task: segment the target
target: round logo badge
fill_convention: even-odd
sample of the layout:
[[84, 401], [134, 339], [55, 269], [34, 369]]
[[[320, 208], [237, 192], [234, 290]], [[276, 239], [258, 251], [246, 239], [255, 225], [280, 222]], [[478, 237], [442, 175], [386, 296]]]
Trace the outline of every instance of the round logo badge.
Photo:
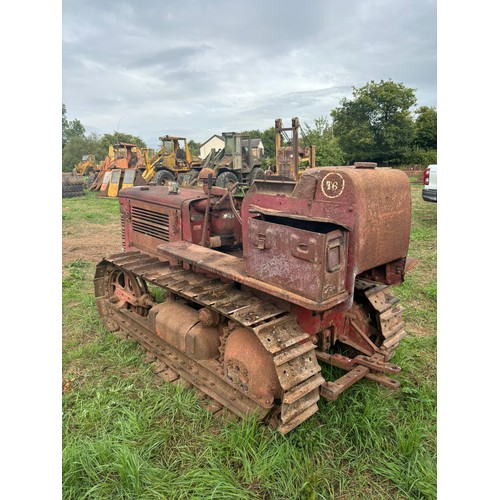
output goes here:
[[343, 191], [345, 186], [345, 182], [341, 174], [337, 173], [329, 173], [322, 179], [321, 188], [323, 193], [326, 197], [331, 198], [335, 198], [341, 195]]

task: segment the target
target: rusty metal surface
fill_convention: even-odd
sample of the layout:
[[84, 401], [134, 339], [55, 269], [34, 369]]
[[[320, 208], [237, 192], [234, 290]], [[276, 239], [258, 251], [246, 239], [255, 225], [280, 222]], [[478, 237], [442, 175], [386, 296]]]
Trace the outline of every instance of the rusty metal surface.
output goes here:
[[317, 302], [302, 295], [249, 276], [246, 271], [244, 260], [239, 258], [197, 245], [182, 241], [159, 245], [157, 249], [158, 254], [166, 259], [177, 259], [195, 265], [201, 269], [238, 282], [255, 289], [287, 301], [315, 311], [326, 310], [346, 300], [349, 295], [347, 291], [342, 291], [330, 298], [321, 302]]
[[[326, 310], [324, 314], [311, 315], [311, 310], [299, 307], [293, 309], [301, 329], [306, 338], [308, 334], [312, 335], [333, 325], [336, 340], [341, 341], [368, 355], [381, 351], [388, 360], [392, 356], [400, 341], [406, 334], [399, 301], [392, 293], [390, 287], [366, 280], [356, 280], [356, 294], [358, 301], [347, 313]], [[134, 269], [139, 269], [141, 278], [148, 278], [153, 282], [161, 286], [168, 286], [190, 300], [197, 297], [215, 302], [223, 315], [230, 316], [245, 326], [251, 326], [280, 315], [284, 309], [278, 307], [270, 301], [263, 301], [248, 292], [227, 293], [228, 288], [218, 279], [208, 280], [205, 276], [192, 273], [179, 266], [169, 266], [158, 259], [157, 263], [152, 263], [145, 268], [139, 263], [150, 262], [151, 258], [146, 254], [132, 252], [128, 254], [116, 254], [109, 259], [117, 264], [126, 264]], [[204, 268], [221, 276], [233, 276], [222, 271], [232, 267], [230, 263], [239, 260], [235, 257], [194, 246], [198, 250], [192, 260], [199, 266], [205, 266], [203, 257], [223, 258], [220, 268], [209, 266]], [[380, 297], [381, 293], [385, 300], [378, 310], [374, 308], [371, 315], [366, 307], [371, 305], [370, 298]], [[377, 329], [379, 336], [376, 346], [370, 338], [373, 328]], [[384, 314], [388, 312], [394, 315], [385, 322]], [[207, 285], [213, 286], [212, 291], [207, 290]], [[267, 327], [273, 326], [272, 321]]]
[[[318, 411], [319, 388], [326, 399], [335, 399], [344, 390], [363, 377], [393, 388], [398, 386], [398, 382], [387, 377], [383, 373], [396, 373], [399, 368], [387, 362], [383, 354], [356, 357], [352, 360], [341, 356], [317, 352], [310, 336], [301, 329], [294, 315], [276, 306], [272, 315], [249, 328], [234, 320], [236, 314], [248, 307], [254, 307], [259, 299], [264, 309], [266, 302], [250, 293], [229, 287], [219, 297], [211, 291], [227, 285], [216, 279], [194, 273], [179, 266], [173, 266], [140, 252], [111, 255], [97, 267], [95, 283], [98, 308], [109, 330], [124, 329], [159, 359], [165, 368], [157, 371], [165, 380], [174, 380], [177, 374], [216, 402], [216, 411], [222, 406], [241, 416], [255, 412], [265, 419], [269, 414], [271, 424], [285, 434]], [[156, 266], [150, 283], [199, 303], [212, 313], [201, 313], [207, 323], [216, 324], [207, 328], [199, 322], [200, 314], [194, 310], [187, 312], [186, 306], [163, 303], [150, 309], [136, 308], [137, 298], [133, 294], [148, 295], [144, 284], [145, 268]], [[342, 368], [350, 372], [333, 383], [325, 383], [317, 359]], [[359, 283], [359, 293], [379, 293], [378, 285], [364, 280]], [[213, 333], [211, 346], [191, 347], [211, 329]], [[204, 332], [193, 333], [191, 341], [186, 333], [192, 329], [195, 322]], [[122, 296], [122, 288], [116, 288], [117, 276], [128, 292]], [[219, 337], [225, 337], [224, 347], [216, 349]], [[229, 320], [228, 327], [221, 328], [220, 317]], [[141, 270], [142, 275], [135, 275], [132, 269]], [[387, 296], [388, 302], [393, 303], [392, 296]], [[197, 287], [198, 293], [193, 294], [193, 287]]]
[[321, 386], [321, 395], [326, 399], [332, 401], [336, 400], [340, 394], [367, 375], [369, 372], [369, 368], [358, 365], [340, 378], [332, 382], [327, 382]]
[[354, 303], [350, 310], [346, 314], [346, 328], [337, 334], [336, 331], [336, 339], [341, 342], [354, 348], [358, 351], [365, 354], [370, 355], [378, 351], [378, 349], [374, 342], [370, 338], [370, 326], [369, 317], [364, 307], [358, 303]]
[[212, 191], [222, 191], [222, 196], [217, 198], [212, 196], [212, 202], [202, 190], [180, 188], [178, 193], [169, 193], [165, 187], [157, 186], [141, 186], [120, 191], [120, 210], [124, 224], [123, 228], [124, 250], [140, 248], [152, 254], [158, 255], [156, 247], [164, 242], [181, 240], [212, 247], [226, 247], [235, 245], [241, 241], [241, 224], [235, 202], [225, 189], [213, 187]]
[[[258, 182], [249, 192], [242, 203], [243, 237], [244, 257], [250, 252], [251, 246], [249, 226], [250, 220], [258, 215], [280, 217], [303, 222], [309, 224], [313, 221], [336, 225], [348, 232], [346, 287], [352, 294], [354, 286], [354, 277], [362, 272], [405, 258], [408, 250], [411, 215], [411, 203], [408, 177], [398, 170], [386, 169], [362, 169], [350, 167], [325, 167], [307, 170], [300, 179], [291, 195], [260, 192]], [[400, 280], [404, 275], [404, 265], [402, 265]]]
[[[317, 358], [322, 362], [347, 371], [350, 371], [357, 367], [366, 368], [367, 371], [363, 377], [367, 379], [378, 383], [392, 390], [398, 389], [400, 385], [399, 381], [384, 375], [384, 372], [397, 373], [401, 370], [395, 365], [384, 363], [381, 366], [381, 359], [376, 357], [378, 354], [369, 358], [370, 362], [370, 367], [366, 366], [366, 363], [360, 362], [359, 356], [352, 359], [337, 353], [332, 355], [322, 352], [317, 352]], [[344, 388], [345, 391], [350, 385]], [[328, 391], [329, 387], [325, 390]]]
[[390, 373], [395, 374], [400, 372], [401, 368], [395, 364], [389, 363], [383, 361], [383, 356], [379, 354], [374, 355], [369, 357], [367, 356], [359, 355], [354, 358], [354, 362], [360, 365], [368, 367], [370, 370], [379, 372]]
[[376, 350], [383, 355], [386, 361], [392, 357], [401, 340], [407, 335], [403, 318], [403, 309], [399, 302], [398, 298], [394, 296], [389, 286], [368, 280], [362, 279], [356, 280], [356, 294], [359, 300], [366, 305], [365, 309], [373, 320], [373, 325], [379, 333], [381, 343]]
[[[399, 172], [367, 166], [309, 169], [296, 184], [255, 182], [242, 203], [241, 218], [227, 190], [196, 191], [182, 188], [175, 194], [161, 187], [129, 188], [120, 197], [125, 253], [111, 255], [97, 266], [95, 278], [96, 304], [107, 330], [126, 332], [146, 347], [155, 372], [166, 380], [196, 388], [219, 415], [226, 409], [240, 416], [254, 412], [285, 434], [317, 412], [320, 393], [332, 400], [363, 377], [395, 389], [399, 383], [386, 375], [399, 372], [399, 367], [388, 362], [405, 333], [401, 306], [388, 285], [402, 281], [407, 265], [406, 255], [409, 239], [409, 187], [407, 177]], [[349, 372], [334, 382], [325, 382], [317, 359]], [[156, 304], [147, 287], [157, 286], [168, 299]], [[243, 256], [232, 249], [243, 241]], [[210, 246], [225, 247], [217, 251]]]
[[220, 335], [219, 329], [214, 326], [205, 326], [199, 322], [198, 311], [181, 302], [167, 298], [164, 302], [153, 306], [150, 311], [150, 316], [152, 316], [151, 325], [157, 335], [171, 345], [185, 353], [195, 360], [201, 360], [215, 358], [218, 354], [219, 337]]
[[346, 238], [342, 230], [336, 229], [324, 233], [293, 227], [274, 221], [264, 221], [253, 218], [248, 221], [248, 245], [246, 263], [246, 270], [249, 276], [284, 289], [319, 303], [332, 298], [345, 291], [346, 259]]
[[116, 308], [107, 303], [107, 314], [118, 323], [120, 327], [151, 352], [169, 368], [183, 378], [216, 401], [236, 414], [243, 417], [252, 414], [256, 414], [263, 418], [268, 414], [270, 408], [264, 408], [252, 399], [247, 397], [236, 389], [228, 384], [221, 383], [220, 377], [215, 371], [201, 363], [194, 363], [191, 358], [156, 336], [149, 328], [149, 324], [136, 315], [125, 310]]
[[240, 387], [242, 391], [250, 393], [267, 405], [271, 404], [274, 399], [281, 398], [281, 387], [276, 372], [272, 354], [262, 344], [252, 331], [246, 328], [237, 328], [230, 333], [226, 343], [223, 363], [225, 376]]
[[[224, 337], [224, 346], [217, 348], [221, 356], [216, 356], [213, 349], [214, 344], [193, 347], [197, 341], [212, 331], [211, 338], [216, 339], [216, 327], [205, 327], [200, 323], [196, 323], [203, 330], [190, 332], [196, 327], [190, 325], [198, 319], [198, 313], [184, 311], [184, 306], [162, 303], [150, 309], [148, 319], [140, 319], [145, 316], [142, 308], [137, 315], [132, 310], [134, 299], [130, 303], [114, 305], [115, 289], [109, 286], [109, 277], [118, 273], [126, 274], [140, 283], [144, 276], [136, 276], [131, 268], [142, 269], [141, 261], [151, 261], [150, 255], [135, 252], [130, 255], [116, 254], [101, 262], [96, 271], [95, 286], [98, 308], [104, 321], [109, 323], [114, 329], [118, 326], [141, 341], [148, 337], [154, 336], [156, 349], [164, 343], [177, 358], [170, 359], [164, 356], [163, 361], [192, 384], [238, 415], [244, 414], [233, 402], [243, 395], [259, 405], [258, 411], [264, 417], [274, 404], [272, 425], [285, 434], [318, 410], [316, 402], [319, 398], [319, 387], [323, 381], [310, 338], [298, 325], [293, 315], [277, 306], [270, 308], [266, 301], [222, 282], [160, 261], [148, 265], [156, 265], [157, 270], [149, 282], [181, 297], [185, 297], [215, 312], [229, 322], [226, 327], [222, 326], [220, 337]], [[202, 365], [218, 378], [217, 382], [210, 383], [211, 391], [205, 392], [205, 385], [193, 374], [181, 372], [175, 362], [179, 359], [178, 352], [190, 359], [188, 364], [196, 376], [196, 366]], [[260, 299], [262, 309], [268, 312], [259, 319], [253, 317], [251, 328], [238, 322], [238, 315], [245, 307], [244, 302], [251, 303], [253, 308]], [[238, 391], [238, 396], [233, 396], [232, 403], [225, 398], [225, 386]], [[156, 357], [159, 353], [149, 345], [149, 349]], [[196, 282], [197, 291], [194, 295], [192, 282]], [[181, 322], [169, 316], [182, 317]], [[280, 403], [282, 397], [286, 398], [287, 403]], [[174, 315], [179, 307], [183, 311]], [[211, 357], [205, 361], [198, 358]]]
[[157, 186], [149, 185], [147, 186], [138, 186], [125, 189], [120, 192], [120, 197], [129, 199], [146, 201], [149, 204], [154, 204], [179, 209], [185, 201], [203, 199], [207, 197], [201, 190], [189, 189], [180, 187], [177, 194], [170, 193], [162, 186]]

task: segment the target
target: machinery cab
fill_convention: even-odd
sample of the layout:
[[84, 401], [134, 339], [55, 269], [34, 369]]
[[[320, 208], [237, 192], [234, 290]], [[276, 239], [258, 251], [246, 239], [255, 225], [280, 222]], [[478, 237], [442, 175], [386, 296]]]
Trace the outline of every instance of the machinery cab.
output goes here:
[[133, 168], [138, 167], [141, 163], [142, 157], [139, 148], [135, 144], [123, 143], [119, 143], [112, 146], [113, 150], [113, 156], [111, 164], [111, 168], [122, 168], [120, 169]]
[[178, 174], [190, 172], [193, 169], [201, 168], [201, 160], [197, 157], [192, 155], [189, 149], [188, 140], [184, 137], [171, 136], [167, 135], [159, 138], [162, 143], [159, 149], [155, 152], [148, 148], [145, 153], [145, 169], [142, 173], [143, 180], [147, 183], [152, 182], [157, 185], [163, 185], [167, 182], [177, 180]]
[[77, 175], [82, 175], [86, 176], [95, 172], [96, 166], [95, 156], [90, 154], [88, 155], [83, 155], [81, 161], [74, 166], [73, 173]]
[[163, 167], [173, 171], [179, 171], [181, 172], [188, 171], [191, 167], [193, 159], [190, 152], [187, 140], [186, 138], [167, 135], [159, 138], [161, 139], [163, 152], [160, 165]]
[[224, 148], [218, 152], [213, 154], [213, 158], [208, 161], [206, 166], [214, 170], [216, 177], [216, 185], [223, 188], [232, 189], [235, 183], [239, 183], [243, 185], [250, 185], [255, 178], [264, 178], [264, 173], [260, 167], [263, 150], [258, 147], [254, 147], [253, 141], [261, 142], [259, 140], [251, 139], [249, 135], [235, 132], [224, 132], [222, 134], [224, 141]]

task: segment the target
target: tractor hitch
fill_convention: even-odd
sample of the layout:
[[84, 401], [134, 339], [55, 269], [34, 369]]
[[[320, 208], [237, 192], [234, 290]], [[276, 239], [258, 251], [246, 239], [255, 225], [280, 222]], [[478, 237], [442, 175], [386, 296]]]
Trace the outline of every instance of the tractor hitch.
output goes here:
[[321, 394], [325, 399], [333, 401], [337, 399], [339, 395], [355, 383], [363, 378], [366, 378], [392, 389], [397, 389], [400, 385], [399, 381], [386, 376], [384, 373], [398, 373], [402, 370], [399, 366], [385, 362], [382, 354], [378, 353], [371, 356], [359, 355], [352, 359], [339, 354], [331, 355], [318, 350], [317, 355], [318, 360], [344, 370], [348, 372], [337, 380], [323, 383], [321, 387]]

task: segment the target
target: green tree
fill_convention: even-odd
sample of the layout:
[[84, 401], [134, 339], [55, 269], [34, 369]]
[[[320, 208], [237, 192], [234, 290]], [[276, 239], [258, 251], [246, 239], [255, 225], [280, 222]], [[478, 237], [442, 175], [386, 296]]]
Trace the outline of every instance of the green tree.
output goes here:
[[201, 143], [196, 142], [192, 139], [188, 141], [188, 145], [190, 153], [197, 156], [201, 153], [200, 152]]
[[334, 136], [332, 123], [324, 116], [314, 120], [314, 126], [310, 126], [305, 123], [303, 134], [298, 143], [302, 146], [314, 145], [316, 153], [316, 166], [330, 166], [343, 165], [345, 161], [345, 155], [340, 146], [336, 137]]
[[275, 131], [274, 127], [270, 127], [262, 132], [260, 136], [264, 147], [264, 156], [267, 158], [272, 159], [274, 165], [275, 161]]
[[403, 156], [402, 164], [409, 166], [419, 166], [424, 168], [430, 164], [434, 164], [437, 163], [437, 149], [424, 149], [417, 146], [413, 146], [407, 150]]
[[77, 119], [71, 120], [73, 121], [68, 121], [67, 116], [67, 110], [65, 105], [63, 102], [62, 107], [62, 148], [64, 148], [68, 141], [73, 137], [83, 137], [85, 134], [85, 128], [81, 122]]
[[63, 149], [62, 154], [62, 161], [63, 171], [68, 172], [72, 170], [77, 163], [81, 161], [83, 156], [91, 154], [95, 156], [97, 162], [104, 158], [98, 158], [100, 143], [99, 137], [95, 134], [91, 134], [89, 137], [81, 136], [75, 136], [70, 138]]
[[417, 111], [417, 117], [415, 121], [416, 130], [415, 145], [426, 150], [431, 149], [437, 149], [437, 114], [436, 109], [432, 107], [422, 106]]
[[373, 161], [384, 164], [397, 164], [401, 162], [406, 150], [412, 145], [415, 135], [415, 124], [411, 116], [411, 108], [416, 105], [415, 89], [407, 88], [401, 83], [383, 80], [378, 83], [372, 81], [360, 88], [353, 87], [353, 95], [352, 99], [343, 98], [340, 102], [340, 106], [330, 111], [333, 119], [333, 131], [346, 155], [349, 162], [358, 161]]

